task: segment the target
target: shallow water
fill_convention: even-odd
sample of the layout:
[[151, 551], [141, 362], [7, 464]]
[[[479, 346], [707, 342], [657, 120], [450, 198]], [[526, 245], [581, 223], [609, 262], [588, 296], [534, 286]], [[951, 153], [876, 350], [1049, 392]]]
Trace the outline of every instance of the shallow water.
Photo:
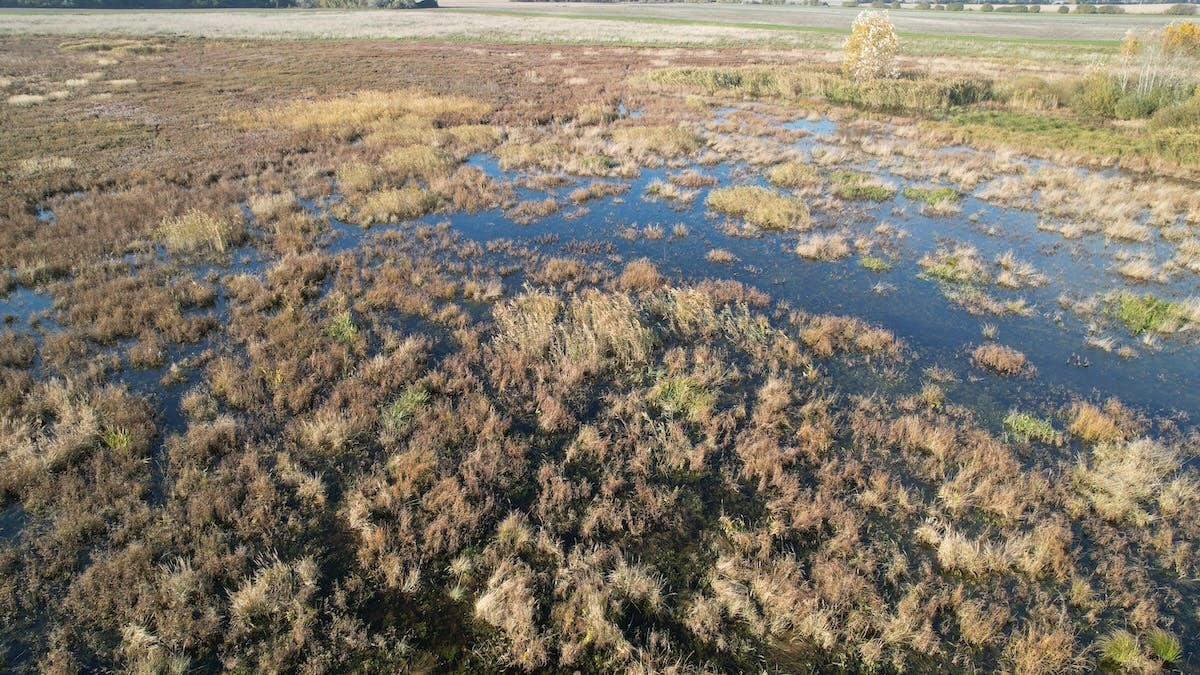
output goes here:
[[[1072, 240], [1037, 229], [1038, 213], [992, 205], [968, 194], [961, 201], [961, 214], [928, 217], [900, 192], [912, 182], [873, 167], [862, 168], [898, 186], [895, 198], [881, 203], [856, 202], [844, 213], [813, 212], [816, 226], [846, 229], [851, 235], [868, 235], [877, 224], [888, 223], [904, 231], [892, 269], [878, 275], [859, 266], [857, 255], [837, 262], [806, 261], [793, 253], [796, 234], [767, 232], [756, 238], [731, 237], [720, 230], [721, 218], [707, 212], [703, 205], [710, 188], [702, 188], [694, 201], [684, 206], [644, 195], [646, 184], [681, 169], [645, 169], [626, 194], [588, 202], [586, 217], [568, 216], [571, 208], [527, 226], [515, 225], [498, 211], [448, 217], [455, 229], [478, 241], [507, 237], [534, 247], [536, 238], [555, 233], [562, 247], [574, 239], [610, 241], [624, 258], [649, 257], [664, 274], [687, 282], [711, 277], [734, 278], [769, 293], [773, 299], [809, 312], [853, 315], [892, 330], [912, 348], [914, 373], [933, 364], [948, 368], [970, 385], [957, 386], [958, 402], [1003, 413], [1012, 408], [1051, 411], [1074, 397], [1097, 399], [1114, 396], [1150, 415], [1174, 418], [1188, 428], [1190, 411], [1200, 410], [1200, 394], [1192, 384], [1200, 373], [1195, 345], [1167, 340], [1157, 349], [1141, 349], [1133, 360], [1087, 346], [1088, 323], [1057, 304], [1061, 294], [1083, 297], [1130, 286], [1112, 270], [1112, 246], [1099, 234]], [[1025, 298], [1033, 310], [1030, 315], [976, 316], [947, 300], [936, 282], [919, 278], [918, 260], [944, 240], [973, 245], [985, 263], [1010, 250], [1047, 276], [1046, 286], [1014, 290], [990, 287], [983, 290], [999, 300]], [[1037, 378], [1008, 380], [987, 375], [969, 365], [969, 350], [980, 342], [982, 324], [996, 325], [999, 342], [1024, 352], [1038, 369]], [[719, 179], [720, 187], [734, 182], [766, 185], [756, 169], [742, 165], [722, 165], [714, 168], [694, 167]], [[1184, 274], [1169, 283], [1130, 288], [1169, 298], [1183, 298], [1195, 292], [1196, 277]], [[667, 234], [660, 241], [619, 237], [621, 227], [659, 224]], [[561, 197], [592, 179], [582, 179], [548, 192], [519, 188], [520, 199]], [[739, 260], [729, 265], [706, 262], [705, 253], [715, 246], [732, 252]], [[470, 162], [498, 179], [508, 178], [491, 157], [479, 157]], [[790, 127], [830, 134], [836, 122], [793, 122]], [[1108, 331], [1121, 344], [1138, 345], [1138, 341], [1118, 327]], [[676, 222], [688, 226], [690, 235], [678, 240], [669, 233]], [[1162, 257], [1162, 244], [1138, 244], [1124, 249], [1153, 249]], [[796, 145], [805, 151], [820, 141], [810, 136]], [[876, 287], [881, 281], [892, 288], [882, 293]], [[1073, 354], [1089, 366], [1074, 365]]]
[[[704, 201], [711, 188], [698, 188], [695, 200], [680, 204], [644, 194], [648, 183], [689, 168], [717, 178], [719, 187], [742, 183], [767, 185], [761, 168], [734, 160], [720, 165], [643, 169], [624, 194], [596, 199], [576, 208], [565, 200], [567, 194], [598, 179], [571, 177], [569, 184], [546, 191], [514, 185], [518, 200], [553, 198], [567, 203], [560, 212], [527, 225], [516, 224], [500, 208], [474, 214], [429, 215], [419, 222], [429, 225], [445, 222], [467, 239], [480, 243], [505, 238], [550, 255], [566, 255], [612, 266], [614, 253], [625, 261], [646, 256], [672, 281], [690, 282], [711, 278], [734, 279], [766, 292], [774, 301], [811, 313], [852, 315], [891, 330], [908, 346], [903, 391], [919, 390], [922, 370], [936, 365], [955, 374], [959, 382], [944, 385], [950, 401], [973, 408], [992, 428], [1012, 408], [1048, 416], [1074, 398], [1102, 399], [1113, 395], [1146, 414], [1192, 428], [1191, 411], [1200, 410], [1200, 392], [1192, 385], [1200, 374], [1196, 345], [1174, 340], [1148, 350], [1118, 327], [1105, 332], [1121, 344], [1138, 346], [1139, 357], [1130, 359], [1087, 346], [1088, 322], [1058, 305], [1059, 296], [1086, 297], [1129, 285], [1113, 271], [1113, 246], [1099, 233], [1072, 240], [1037, 229], [1038, 213], [990, 204], [975, 196], [989, 185], [985, 182], [962, 198], [960, 214], [931, 216], [901, 194], [906, 185], [931, 183], [904, 179], [869, 157], [834, 167], [865, 172], [896, 185], [896, 196], [884, 202], [851, 202], [836, 210], [813, 209], [814, 230], [842, 231], [851, 239], [869, 236], [883, 222], [904, 233], [888, 242], [890, 270], [878, 274], [861, 267], [858, 253], [837, 262], [810, 261], [795, 255], [796, 232], [764, 232], [754, 237], [732, 236], [721, 229], [726, 220], [705, 210]], [[982, 290], [1000, 301], [1024, 298], [1033, 310], [1030, 315], [976, 316], [948, 300], [937, 282], [921, 278], [918, 260], [947, 242], [974, 245], [985, 263], [1010, 250], [1043, 273], [1049, 282], [1044, 287], [1009, 290], [993, 286]], [[177, 400], [198, 381], [199, 373], [187, 371], [174, 383], [163, 382], [171, 363], [195, 356], [210, 347], [211, 337], [195, 345], [169, 345], [166, 367], [146, 370], [127, 365], [126, 344], [117, 346], [125, 367], [113, 377], [156, 401], [164, 433], [184, 430]], [[970, 364], [970, 349], [983, 342], [982, 325], [995, 325], [998, 342], [1022, 351], [1039, 371], [1035, 378], [1003, 379], [980, 371]], [[13, 316], [9, 326], [41, 337], [58, 329], [49, 294], [18, 286], [0, 301], [0, 315]], [[187, 271], [199, 279], [210, 273], [264, 275], [272, 260], [248, 242], [221, 262], [192, 266]], [[791, 146], [801, 158], [837, 142], [838, 121], [811, 118], [777, 123], [788, 130], [808, 133]], [[404, 225], [361, 227], [330, 218], [331, 229], [319, 240], [326, 253], [356, 252], [368, 238]], [[1178, 275], [1168, 283], [1133, 289], [1179, 299], [1195, 293], [1197, 276]], [[512, 182], [523, 174], [503, 171], [492, 155], [478, 155], [468, 162], [501, 181]], [[870, 378], [862, 381], [830, 364], [838, 387], [850, 391], [880, 386]], [[199, 310], [227, 323], [229, 300], [221, 290], [213, 306]], [[709, 263], [704, 257], [713, 247], [730, 251], [738, 260], [728, 264]], [[1161, 263], [1167, 249], [1161, 242], [1120, 246], [1152, 253]], [[606, 243], [605, 252], [580, 255], [572, 243]], [[660, 240], [632, 234], [651, 224], [663, 229]], [[337, 200], [301, 203], [311, 214], [325, 216], [323, 205]], [[518, 288], [525, 277], [520, 271], [504, 280], [509, 294]], [[485, 318], [487, 305], [466, 308], [474, 318]], [[718, 110], [712, 122], [726, 121], [735, 109]], [[671, 232], [677, 223], [686, 226], [689, 234], [679, 238]], [[959, 147], [942, 150], [966, 155], [977, 151]], [[1074, 366], [1074, 354], [1086, 360], [1088, 367]], [[161, 250], [152, 258], [164, 263], [167, 257]]]

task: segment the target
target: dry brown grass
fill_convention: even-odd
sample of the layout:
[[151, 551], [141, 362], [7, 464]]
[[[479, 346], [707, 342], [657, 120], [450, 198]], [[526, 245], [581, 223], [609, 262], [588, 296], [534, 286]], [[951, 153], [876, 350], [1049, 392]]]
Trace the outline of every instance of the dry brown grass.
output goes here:
[[971, 355], [972, 361], [976, 366], [1003, 376], [1009, 376], [1030, 375], [1036, 372], [1024, 354], [1010, 347], [991, 343], [975, 347]]
[[617, 279], [617, 286], [623, 291], [640, 291], [644, 292], [656, 290], [662, 286], [663, 279], [656, 266], [649, 259], [643, 258], [628, 263]]
[[1087, 402], [1080, 402], [1073, 405], [1070, 411], [1071, 422], [1068, 428], [1071, 433], [1088, 442], [1119, 442], [1129, 438], [1134, 424], [1130, 413], [1115, 399], [1109, 399], [1103, 407]]
[[180, 216], [164, 220], [159, 229], [160, 236], [168, 250], [179, 253], [208, 252], [224, 253], [228, 249], [241, 243], [246, 237], [244, 224], [240, 218], [227, 215], [214, 215], [195, 210], [191, 210]]

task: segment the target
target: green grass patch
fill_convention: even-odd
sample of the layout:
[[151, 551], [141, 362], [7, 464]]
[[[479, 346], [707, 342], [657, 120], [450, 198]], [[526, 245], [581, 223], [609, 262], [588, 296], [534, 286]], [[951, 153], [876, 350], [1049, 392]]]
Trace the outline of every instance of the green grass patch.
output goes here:
[[418, 383], [410, 385], [397, 397], [383, 409], [382, 414], [383, 423], [386, 428], [397, 430], [405, 428], [417, 413], [427, 405], [430, 399], [430, 395], [423, 385]]
[[703, 420], [711, 413], [716, 401], [716, 395], [694, 377], [672, 377], [658, 382], [649, 393], [649, 400], [665, 414], [670, 417], [680, 417], [693, 421]]
[[1125, 630], [1116, 630], [1100, 640], [1101, 650], [1101, 657], [1102, 661], [1122, 669], [1132, 666], [1141, 658], [1141, 647], [1136, 636]]
[[332, 338], [340, 342], [347, 343], [351, 343], [360, 331], [349, 311], [344, 311], [330, 318], [326, 328], [327, 334]]
[[888, 261], [881, 258], [868, 256], [859, 259], [859, 265], [870, 272], [881, 273], [886, 272], [892, 269], [892, 264]]
[[867, 200], [880, 202], [890, 200], [895, 194], [896, 190], [894, 186], [882, 183], [868, 175], [855, 172], [836, 172], [832, 174], [835, 184], [833, 192], [839, 198], [850, 201], [861, 200]]
[[1121, 323], [1133, 334], [1138, 335], [1145, 333], [1167, 333], [1174, 332], [1183, 320], [1184, 309], [1181, 304], [1165, 300], [1151, 294], [1139, 295], [1127, 292], [1118, 292], [1106, 297], [1105, 309], [1107, 314]]
[[924, 202], [932, 206], [936, 206], [945, 203], [958, 201], [960, 196], [956, 189], [946, 187], [936, 188], [906, 187], [903, 191], [904, 197], [912, 201], [917, 201]]
[[1003, 420], [1003, 426], [1011, 434], [1029, 440], [1035, 440], [1048, 444], [1056, 444], [1060, 438], [1060, 434], [1054, 428], [1050, 422], [1025, 413], [1014, 412], [1009, 413]]
[[1155, 658], [1166, 664], [1174, 663], [1182, 657], [1182, 649], [1180, 641], [1173, 635], [1167, 631], [1160, 629], [1153, 629], [1145, 637]]
[[833, 70], [821, 70], [810, 67], [800, 68], [751, 66], [721, 68], [689, 67], [660, 69], [648, 72], [646, 78], [655, 84], [693, 88], [709, 94], [727, 93], [745, 97], [794, 99], [822, 98], [834, 103], [869, 111], [923, 113], [942, 113], [956, 107], [987, 101], [993, 98], [991, 81], [982, 79], [941, 77], [885, 78], [866, 81], [852, 80]]
[[938, 130], [946, 133], [958, 142], [998, 144], [1033, 152], [1059, 150], [1106, 158], [1135, 157], [1156, 157], [1187, 166], [1200, 166], [1200, 131], [1193, 128], [1167, 128], [1151, 131], [1116, 127], [1103, 122], [1089, 123], [1074, 119], [1045, 114], [990, 110], [957, 113], [939, 122], [926, 123]]

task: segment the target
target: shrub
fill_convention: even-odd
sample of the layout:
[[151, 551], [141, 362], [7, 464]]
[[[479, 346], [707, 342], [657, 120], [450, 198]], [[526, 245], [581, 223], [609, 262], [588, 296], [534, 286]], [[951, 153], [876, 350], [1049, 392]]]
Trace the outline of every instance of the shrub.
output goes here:
[[1029, 13], [1040, 13], [1041, 11], [1041, 6], [1039, 5], [1033, 5], [1028, 8]]
[[1121, 14], [1125, 13], [1124, 8], [1114, 5], [1104, 5], [1097, 8], [1097, 13], [1109, 15], [1114, 14]]
[[1119, 82], [1110, 75], [1100, 72], [1093, 72], [1081, 79], [1074, 87], [1069, 102], [1071, 108], [1082, 115], [1103, 118], [1110, 118], [1114, 116], [1116, 105], [1121, 96], [1121, 88]]
[[1189, 16], [1197, 14], [1197, 9], [1196, 5], [1185, 3], [1179, 3], [1167, 8], [1162, 14], [1173, 16]]
[[980, 8], [982, 12], [991, 12], [995, 11], [995, 6], [989, 3], [984, 3]]
[[1060, 5], [1057, 11], [1060, 14], [1066, 14], [1070, 12], [1069, 6], [1065, 5]]
[[964, 11], [965, 7], [963, 3], [959, 2], [955, 2], [946, 4], [946, 11]]
[[923, 10], [930, 10], [932, 6], [931, 3], [925, 0], [920, 0], [922, 1], [916, 3], [916, 9]]
[[1085, 4], [1081, 3], [1076, 5], [1075, 13], [1080, 14], [1096, 14], [1097, 10], [1095, 6], [1090, 4]]
[[1121, 119], [1136, 119], [1149, 117], [1155, 113], [1160, 104], [1160, 99], [1155, 96], [1145, 96], [1134, 94], [1130, 94], [1120, 98], [1114, 108], [1114, 115]]
[[1162, 40], [1164, 49], [1170, 53], [1182, 54], [1188, 56], [1195, 56], [1200, 55], [1200, 24], [1190, 21], [1173, 22], [1163, 29]]
[[1195, 98], [1188, 102], [1162, 107], [1156, 110], [1150, 123], [1151, 129], [1180, 128], [1193, 128], [1200, 127], [1200, 98]]
[[883, 78], [896, 76], [895, 59], [899, 46], [894, 25], [885, 12], [863, 11], [856, 18], [852, 26], [851, 35], [844, 48], [844, 56], [841, 67], [843, 74], [856, 80]]

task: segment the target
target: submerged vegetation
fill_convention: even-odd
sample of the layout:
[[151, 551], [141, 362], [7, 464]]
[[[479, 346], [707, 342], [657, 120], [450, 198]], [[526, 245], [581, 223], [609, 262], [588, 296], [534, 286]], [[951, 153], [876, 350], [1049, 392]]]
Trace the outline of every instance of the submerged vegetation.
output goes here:
[[[1191, 175], [1174, 163], [1169, 175], [1098, 173], [1059, 157], [1032, 167], [1022, 154], [936, 144], [940, 131], [877, 120], [861, 111], [947, 116], [931, 124], [1031, 107], [1039, 86], [882, 69], [731, 65], [733, 53], [535, 45], [459, 45], [449, 73], [445, 45], [166, 40], [87, 47], [37, 37], [0, 40], [6, 96], [48, 96], [48, 82], [142, 82], [7, 108], [0, 287], [6, 319], [0, 347], [0, 660], [15, 671], [630, 671], [634, 672], [993, 671], [1032, 673], [1193, 668], [1200, 503], [1193, 379], [1198, 302], [1190, 298], [1200, 209]], [[1083, 130], [1079, 101], [1045, 108]], [[962, 111], [980, 101], [1011, 109]]]

